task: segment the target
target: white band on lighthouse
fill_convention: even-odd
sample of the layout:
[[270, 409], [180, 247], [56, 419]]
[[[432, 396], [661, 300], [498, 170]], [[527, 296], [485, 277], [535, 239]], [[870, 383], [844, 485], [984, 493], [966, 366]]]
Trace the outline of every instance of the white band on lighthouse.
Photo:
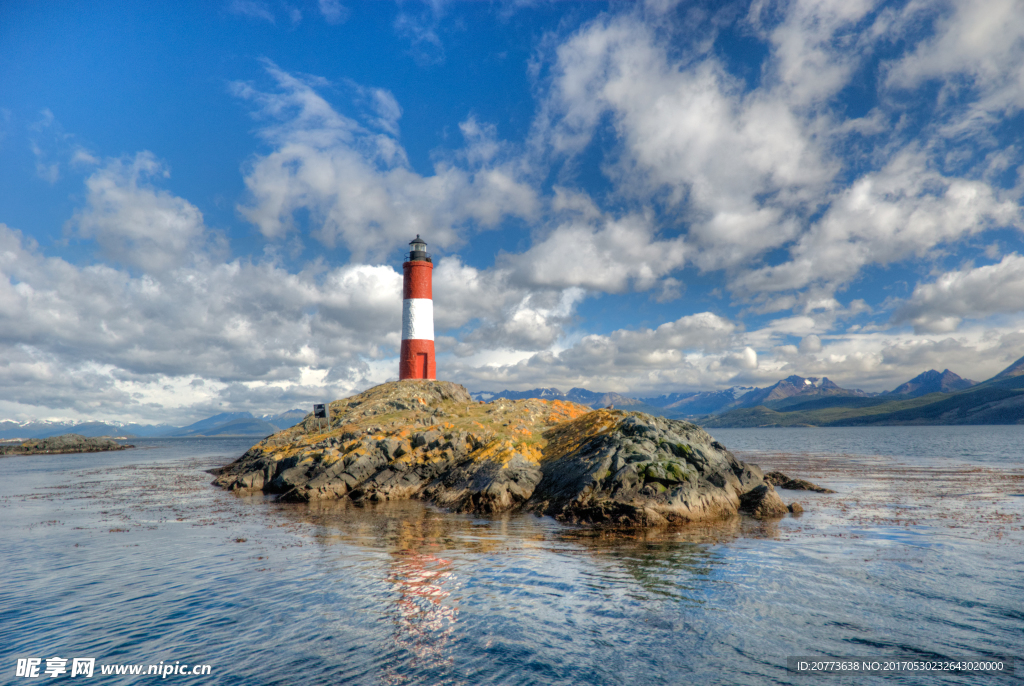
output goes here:
[[433, 318], [432, 299], [404, 299], [403, 304], [403, 331], [402, 340], [434, 340]]

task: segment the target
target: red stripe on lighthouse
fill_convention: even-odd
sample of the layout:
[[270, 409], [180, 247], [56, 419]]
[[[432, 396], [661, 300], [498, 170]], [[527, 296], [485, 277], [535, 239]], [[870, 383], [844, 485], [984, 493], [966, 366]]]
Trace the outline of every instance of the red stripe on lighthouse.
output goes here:
[[400, 359], [400, 379], [436, 379], [436, 370], [434, 352], [432, 304], [432, 263], [425, 260], [415, 259], [403, 263], [403, 332]]
[[412, 339], [414, 340], [403, 340], [401, 345], [400, 370], [400, 379], [436, 379], [436, 369], [434, 357], [434, 340]]
[[423, 261], [410, 261], [403, 264], [404, 279], [403, 284], [403, 299], [432, 299], [432, 263]]

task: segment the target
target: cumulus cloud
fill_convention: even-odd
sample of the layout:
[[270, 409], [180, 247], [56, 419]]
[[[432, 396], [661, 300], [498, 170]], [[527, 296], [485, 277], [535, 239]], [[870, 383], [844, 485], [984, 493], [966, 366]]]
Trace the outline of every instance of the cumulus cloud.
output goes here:
[[[618, 192], [644, 200], [659, 199], [676, 208], [686, 227], [689, 261], [704, 270], [728, 269], [737, 275], [729, 284], [736, 295], [790, 308], [807, 300], [803, 293], [784, 300], [772, 293], [813, 288], [827, 293], [850, 283], [866, 266], [926, 257], [931, 249], [992, 228], [1021, 225], [1020, 206], [986, 178], [948, 173], [946, 129], [924, 128], [923, 141], [907, 142], [899, 130], [885, 138], [902, 105], [880, 90], [880, 105], [862, 120], [844, 120], [831, 101], [865, 65], [877, 46], [908, 37], [910, 18], [925, 10], [913, 2], [899, 13], [867, 0], [855, 2], [798, 2], [785, 5], [755, 4], [747, 21], [771, 47], [760, 84], [750, 90], [711, 53], [673, 49], [668, 39], [639, 13], [624, 13], [593, 20], [555, 48], [534, 136], [556, 155], [579, 156], [606, 124], [614, 130], [617, 147], [607, 151], [603, 170]], [[994, 15], [1008, 24], [997, 26], [980, 3], [960, 3], [932, 39], [923, 40], [903, 61], [888, 65], [888, 86], [918, 84], [927, 74], [949, 76], [955, 70], [971, 75], [984, 91], [986, 79], [1020, 71], [1020, 8], [1000, 1]], [[851, 136], [869, 136], [869, 157], [843, 160]], [[782, 247], [791, 258], [758, 267], [758, 262]], [[1013, 149], [988, 162], [999, 169], [1011, 168]], [[935, 56], [947, 42], [964, 63]], [[844, 182], [844, 165], [871, 166]], [[659, 222], [671, 221], [672, 213], [659, 215]]]
[[892, 319], [893, 324], [911, 323], [917, 333], [954, 332], [964, 318], [984, 318], [994, 314], [1015, 314], [1024, 312], [1024, 256], [1013, 253], [1004, 257], [999, 263], [975, 268], [947, 272], [932, 282], [917, 285], [911, 297], [894, 312]]
[[1020, 206], [1009, 200], [1001, 200], [993, 188], [985, 182], [962, 178], [948, 178], [933, 169], [921, 153], [905, 150], [881, 170], [864, 175], [838, 197], [822, 218], [811, 227], [790, 250], [790, 259], [782, 264], [758, 269], [736, 279], [735, 285], [741, 293], [762, 293], [803, 288], [816, 284], [833, 289], [847, 283], [869, 264], [887, 265], [907, 258], [925, 256], [932, 248], [992, 228], [1022, 225]]
[[[46, 117], [38, 124], [37, 174], [52, 182], [86, 169], [83, 202], [66, 226], [72, 237], [95, 243], [102, 261], [80, 265], [49, 256], [21, 233], [0, 224], [0, 410], [47, 406], [75, 413], [168, 420], [168, 411], [287, 408], [290, 404], [339, 396], [394, 376], [400, 328], [400, 273], [377, 263], [418, 232], [439, 248], [433, 280], [442, 375], [481, 389], [583, 386], [597, 390], [652, 394], [769, 383], [789, 374], [818, 376], [869, 390], [890, 389], [930, 367], [984, 379], [1021, 355], [1024, 260], [1007, 233], [982, 236], [993, 229], [1023, 226], [1019, 196], [1005, 181], [1021, 163], [1019, 149], [997, 142], [996, 130], [1021, 106], [1024, 23], [1018, 2], [905, 3], [899, 7], [864, 0], [755, 3], [733, 28], [762, 43], [766, 57], [744, 78], [715, 47], [714, 35], [689, 35], [674, 0], [615, 7], [569, 33], [545, 38], [531, 65], [538, 108], [528, 141], [501, 140], [496, 127], [468, 111], [457, 124], [463, 143], [457, 149], [431, 151], [432, 170], [414, 169], [402, 144], [404, 104], [387, 88], [293, 74], [267, 62], [268, 84], [234, 83], [231, 92], [250, 106], [264, 147], [243, 168], [245, 194], [236, 207], [269, 244], [267, 256], [283, 241], [309, 238], [348, 250], [348, 264], [232, 259], [224, 238], [208, 228], [197, 205], [162, 188], [170, 171], [153, 153], [105, 159], [67, 143], [47, 148]], [[904, 269], [910, 293], [886, 323], [877, 309], [857, 300], [844, 305], [837, 298], [871, 266], [908, 267], [925, 274], [939, 256], [973, 240], [998, 264], [968, 266], [914, 284], [915, 273]], [[647, 291], [659, 302], [677, 299], [671, 322], [601, 334], [579, 327], [576, 312], [585, 298]], [[444, 59], [439, 32], [444, 3], [400, 12], [394, 28], [409, 39], [421, 62]], [[716, 272], [722, 289], [736, 298], [715, 315], [682, 299], [684, 274]], [[493, 265], [455, 253], [490, 229], [507, 239]], [[871, 111], [853, 120], [843, 113], [844, 88], [878, 82]], [[257, 20], [274, 21], [271, 4], [234, 0], [228, 10]], [[923, 125], [904, 99], [939, 84]], [[349, 16], [336, 0], [318, 0], [324, 21], [340, 23]], [[342, 92], [352, 102], [332, 103], [327, 94]], [[871, 66], [882, 46], [888, 62]]]
[[202, 214], [194, 205], [153, 186], [150, 179], [170, 176], [168, 170], [150, 152], [141, 152], [133, 158], [112, 160], [86, 179], [87, 206], [74, 214], [71, 224], [79, 237], [95, 239], [110, 258], [123, 264], [149, 272], [159, 272], [183, 264], [206, 237]]
[[[302, 368], [348, 368], [349, 383], [334, 384], [335, 392], [366, 383], [367, 360], [396, 354], [400, 324], [401, 276], [388, 266], [351, 265], [292, 273], [273, 263], [213, 262], [204, 258], [192, 264], [138, 276], [100, 264], [80, 268], [60, 259], [44, 257], [33, 243], [5, 225], [0, 225], [0, 344], [7, 360], [22, 360], [16, 369], [7, 364], [8, 373], [33, 374], [39, 383], [51, 378], [81, 378], [96, 387], [88, 393], [69, 387], [66, 394], [85, 404], [98, 393], [112, 403], [115, 394], [126, 412], [145, 412], [139, 403], [113, 393], [124, 386], [115, 379], [163, 386], [167, 379], [204, 377], [224, 383], [296, 385]], [[53, 400], [27, 382], [20, 396], [11, 389], [6, 400], [53, 406]], [[97, 373], [107, 380], [96, 386]]]
[[269, 154], [255, 157], [247, 167], [245, 181], [251, 199], [238, 208], [244, 217], [255, 224], [266, 238], [279, 238], [295, 228], [295, 214], [304, 209], [313, 217], [313, 235], [327, 246], [345, 245], [357, 259], [379, 256], [418, 233], [440, 246], [456, 245], [467, 232], [494, 227], [505, 217], [533, 218], [539, 205], [534, 189], [520, 179], [514, 166], [494, 161], [468, 169], [439, 162], [430, 177], [415, 173], [395, 135], [401, 110], [391, 93], [378, 89], [371, 92], [374, 115], [371, 129], [337, 112], [309, 83], [268, 63], [267, 70], [279, 88], [273, 92], [263, 92], [248, 84], [234, 84], [235, 94], [256, 104], [258, 117], [272, 122], [259, 132], [275, 149]]
[[773, 59], [768, 66], [769, 77], [785, 91], [787, 101], [796, 106], [804, 107], [820, 103], [836, 93], [848, 83], [854, 71], [870, 52], [870, 45], [884, 25], [884, 21], [870, 21], [878, 3], [874, 0], [820, 0], [793, 2], [781, 22], [772, 22], [770, 17], [778, 7], [772, 3], [752, 3], [750, 22], [766, 36], [772, 45]]
[[665, 323], [654, 329], [621, 329], [606, 335], [587, 335], [559, 352], [546, 350], [510, 364], [483, 365], [455, 362], [453, 370], [454, 377], [476, 386], [498, 390], [503, 385], [520, 388], [532, 385], [581, 386], [601, 390], [640, 392], [647, 389], [688, 388], [720, 384], [734, 378], [738, 368], [748, 369], [757, 365], [756, 352], [748, 348], [734, 349], [738, 326], [714, 313], [704, 312]]
[[779, 322], [771, 322], [763, 328], [746, 331], [735, 322], [711, 313], [702, 313], [666, 323], [654, 329], [621, 329], [606, 335], [587, 335], [560, 351], [547, 350], [510, 360], [481, 363], [480, 358], [448, 362], [452, 377], [476, 389], [495, 390], [556, 386], [564, 390], [576, 386], [602, 391], [613, 391], [642, 396], [689, 390], [698, 391], [734, 386], [767, 386], [789, 375], [826, 377], [843, 386], [877, 392], [889, 390], [930, 368], [949, 368], [968, 379], [985, 380], [1019, 357], [1024, 345], [1024, 334], [1014, 322], [993, 325], [962, 327], [953, 338], [948, 334], [910, 334], [884, 331], [805, 335], [800, 345], [773, 345], [780, 335]]
[[436, 328], [441, 331], [464, 328], [458, 346], [459, 354], [465, 356], [482, 350], [497, 349], [531, 351], [548, 347], [565, 334], [574, 317], [575, 308], [585, 295], [583, 290], [572, 286], [558, 289], [530, 289], [514, 282], [511, 272], [506, 269], [481, 270], [464, 264], [457, 258], [444, 258], [435, 266], [433, 286]]
[[550, 83], [534, 135], [558, 154], [577, 154], [590, 144], [603, 121], [609, 117], [620, 145], [619, 158], [604, 168], [620, 192], [646, 199], [661, 198], [678, 208], [689, 225], [689, 239], [700, 248], [691, 258], [705, 270], [738, 265], [794, 238], [799, 227], [795, 218], [809, 211], [837, 169], [786, 100], [769, 91], [750, 92], [711, 55], [688, 60], [669, 58], [670, 48], [640, 16], [626, 14], [592, 22], [558, 47]]
[[816, 353], [822, 351], [822, 343], [820, 337], [815, 334], [809, 334], [801, 339], [798, 349], [802, 353]]
[[585, 221], [572, 221], [558, 226], [542, 240], [536, 242], [524, 253], [505, 256], [501, 263], [511, 268], [518, 282], [533, 286], [558, 287], [579, 287], [611, 293], [619, 293], [631, 290], [643, 291], [654, 287], [659, 280], [684, 265], [684, 244], [681, 238], [657, 240], [650, 219], [633, 215], [618, 220], [603, 216], [596, 224]]
[[921, 40], [912, 50], [889, 64], [886, 76], [887, 85], [894, 88], [913, 89], [930, 80], [940, 80], [944, 98], [952, 100], [966, 95], [966, 117], [960, 122], [973, 127], [990, 125], [992, 114], [1015, 111], [1024, 106], [1024, 6], [1015, 0], [962, 0], [957, 2], [931, 3], [910, 3], [905, 10], [911, 20], [920, 20], [923, 14], [937, 23], [934, 33]]

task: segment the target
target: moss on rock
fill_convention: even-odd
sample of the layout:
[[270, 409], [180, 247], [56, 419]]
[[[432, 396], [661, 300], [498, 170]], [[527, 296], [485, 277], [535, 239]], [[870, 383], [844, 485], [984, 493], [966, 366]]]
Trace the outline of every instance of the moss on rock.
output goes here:
[[567, 520], [633, 526], [708, 519], [737, 514], [746, 495], [762, 485], [775, 492], [756, 466], [743, 464], [695, 424], [617, 410], [595, 410], [569, 402], [537, 400], [474, 402], [464, 387], [445, 381], [401, 381], [384, 384], [330, 404], [330, 426], [325, 429], [311, 414], [302, 422], [255, 445], [236, 461], [217, 471], [216, 484], [229, 489], [277, 494], [282, 500], [309, 501], [345, 498], [355, 501], [418, 498], [455, 510], [487, 513], [523, 509]]

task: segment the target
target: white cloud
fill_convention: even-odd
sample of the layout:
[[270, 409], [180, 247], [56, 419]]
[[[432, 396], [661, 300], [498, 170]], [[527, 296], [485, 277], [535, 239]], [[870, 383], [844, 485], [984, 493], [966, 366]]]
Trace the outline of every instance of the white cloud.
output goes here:
[[924, 257], [934, 247], [993, 228], [1022, 225], [1021, 208], [1012, 201], [1000, 199], [996, 191], [984, 182], [961, 178], [948, 178], [930, 168], [923, 154], [907, 151], [898, 155], [882, 170], [864, 175], [838, 197], [824, 216], [801, 237], [790, 251], [790, 260], [779, 265], [758, 269], [737, 278], [734, 284], [739, 292], [750, 294], [799, 289], [815, 284], [834, 289], [849, 282], [868, 264], [886, 265], [913, 257]]
[[30, 136], [29, 145], [35, 159], [36, 176], [53, 186], [61, 178], [62, 165], [70, 161], [74, 163], [83, 161], [81, 155], [86, 153], [82, 147], [73, 143], [73, 136], [66, 132], [48, 107], [39, 112], [39, 119], [29, 125]]
[[102, 265], [78, 267], [57, 258], [46, 258], [18, 232], [0, 224], [0, 357], [23, 361], [11, 373], [33, 372], [40, 388], [33, 383], [5, 387], [7, 401], [62, 407], [49, 393], [57, 393], [55, 378], [81, 379], [94, 390], [67, 386], [65, 404], [87, 404], [100, 397], [109, 412], [116, 397], [127, 403], [120, 410], [135, 415], [154, 412], [113, 392], [129, 382], [158, 388], [177, 378], [203, 378], [256, 389], [261, 384], [279, 384], [261, 393], [266, 398], [278, 393], [277, 407], [289, 393], [301, 388], [302, 368], [336, 369], [342, 380], [329, 386], [337, 394], [368, 384], [366, 359], [396, 355], [401, 311], [401, 276], [389, 267], [356, 264], [292, 273], [272, 263], [216, 262], [202, 255], [192, 264], [138, 276]]
[[270, 10], [267, 3], [256, 0], [232, 0], [228, 6], [228, 11], [234, 14], [248, 18], [265, 21], [271, 24], [275, 24], [275, 19], [274, 15]]
[[649, 218], [634, 215], [618, 219], [604, 218], [596, 225], [586, 221], [571, 221], [558, 226], [542, 240], [536, 242], [524, 253], [504, 256], [502, 263], [512, 269], [517, 282], [531, 286], [552, 287], [581, 287], [596, 291], [619, 293], [631, 290], [648, 290], [673, 271], [683, 266], [685, 250], [682, 238], [657, 240]]
[[691, 258], [704, 270], [738, 265], [792, 239], [799, 229], [796, 218], [810, 210], [834, 175], [836, 168], [787, 100], [767, 90], [749, 92], [712, 56], [688, 60], [669, 58], [669, 47], [638, 16], [627, 14], [592, 22], [558, 47], [552, 77], [534, 134], [556, 153], [577, 154], [590, 144], [601, 122], [609, 116], [621, 144], [619, 159], [603, 167], [620, 191], [642, 199], [661, 198], [678, 207], [689, 224], [689, 241], [700, 248]]
[[889, 65], [886, 82], [891, 88], [916, 88], [926, 81], [939, 79], [946, 99], [956, 99], [961, 91], [974, 91], [974, 97], [967, 99], [967, 114], [963, 121], [964, 126], [990, 125], [994, 114], [1011, 112], [1024, 106], [1024, 7], [1018, 0], [958, 0], [942, 3], [910, 3], [905, 11], [911, 21], [920, 21], [922, 15], [930, 15], [936, 23], [935, 32], [922, 40], [909, 52]]
[[[642, 396], [689, 390], [707, 390], [738, 385], [766, 386], [792, 374], [808, 377], [826, 377], [845, 387], [876, 391], [890, 390], [926, 370], [949, 368], [967, 378], [985, 380], [1019, 357], [1024, 349], [1024, 330], [1016, 320], [961, 327], [955, 338], [943, 333], [910, 334], [888, 331], [829, 334], [805, 334], [800, 346], [776, 343], [798, 326], [794, 321], [772, 322], [761, 329], [746, 331], [735, 322], [708, 312], [687, 316], [652, 329], [621, 329], [606, 335], [586, 335], [561, 350], [552, 349], [483, 364], [479, 358], [446, 361], [446, 374], [472, 388], [484, 390], [519, 389], [554, 386], [565, 390], [575, 386]], [[808, 317], [804, 327], [814, 326], [814, 321]], [[847, 311], [858, 309], [851, 304]]]
[[533, 218], [539, 206], [535, 191], [520, 179], [513, 165], [494, 162], [467, 170], [439, 162], [432, 176], [422, 176], [410, 168], [403, 148], [393, 134], [401, 110], [391, 94], [380, 90], [372, 92], [378, 128], [375, 132], [336, 112], [309, 84], [268, 64], [268, 70], [280, 87], [277, 93], [262, 93], [245, 84], [236, 84], [235, 93], [258, 104], [260, 116], [277, 120], [260, 132], [275, 148], [270, 154], [253, 158], [244, 178], [251, 199], [238, 209], [269, 238], [280, 238], [294, 228], [296, 212], [307, 209], [312, 217], [313, 235], [329, 247], [341, 243], [351, 250], [357, 260], [380, 256], [418, 233], [440, 247], [457, 244], [468, 232], [493, 227], [506, 216]]
[[1018, 314], [1024, 312], [1024, 256], [1012, 252], [996, 264], [944, 273], [933, 282], [917, 285], [909, 299], [897, 309], [892, 318], [894, 324], [911, 323], [917, 333], [950, 332], [956, 330], [964, 318], [984, 318], [994, 314]]
[[[402, 142], [403, 120], [416, 110], [388, 90], [340, 80], [357, 114], [345, 114], [325, 97], [335, 85], [314, 76], [295, 76], [267, 62], [272, 87], [234, 84], [233, 93], [251, 104], [265, 148], [242, 171], [247, 192], [237, 209], [269, 242], [267, 256], [307, 237], [349, 250], [349, 265], [229, 259], [225, 242], [207, 228], [197, 206], [160, 188], [169, 171], [150, 153], [106, 161], [78, 146], [45, 138], [60, 132], [45, 113], [36, 130], [38, 173], [51, 182], [85, 167], [85, 200], [67, 226], [117, 264], [76, 265], [47, 255], [17, 232], [0, 224], [0, 410], [46, 407], [85, 414], [167, 420], [202, 408], [267, 410], [351, 392], [394, 376], [400, 326], [400, 273], [375, 263], [419, 232], [437, 250], [433, 288], [442, 374], [477, 388], [561, 386], [648, 394], [772, 382], [786, 375], [821, 376], [870, 390], [890, 389], [932, 366], [982, 379], [1021, 355], [1024, 263], [1019, 250], [986, 267], [967, 266], [914, 285], [912, 272], [972, 238], [994, 259], [1015, 249], [1012, 238], [979, 235], [994, 228], [1024, 226], [1017, 189], [999, 187], [1021, 162], [1018, 147], [993, 141], [1024, 93], [1021, 5], [1007, 1], [879, 6], [869, 0], [759, 3], [733, 29], [752, 32], [768, 51], [751, 89], [714, 47], [714, 36], [685, 34], [695, 12], [660, 0], [599, 15], [568, 36], [547, 38], [536, 62], [538, 110], [529, 141], [500, 140], [496, 126], [467, 111], [459, 125], [462, 148], [431, 151], [431, 172], [413, 168]], [[674, 320], [649, 328], [623, 328], [600, 334], [579, 326], [576, 312], [584, 298], [640, 291], [679, 303]], [[893, 266], [913, 291], [886, 324], [863, 300], [841, 305], [836, 296], [872, 265]], [[747, 308], [735, 315], [688, 312], [681, 269], [688, 265], [710, 273]], [[870, 111], [854, 120], [843, 115], [843, 89], [870, 64], [879, 44], [890, 54], [906, 39], [919, 42], [873, 75], [882, 82]], [[421, 61], [444, 59], [438, 21], [447, 8], [440, 1], [414, 15], [407, 7], [396, 23]], [[522, 223], [530, 233], [507, 241], [518, 253], [498, 252], [494, 266], [451, 253], [497, 227], [505, 239]], [[930, 122], [918, 127], [903, 98], [933, 81], [942, 88]], [[228, 10], [267, 22], [287, 6], [237, 0]], [[327, 22], [347, 21], [349, 10], [334, 0], [319, 0], [317, 7]], [[609, 189], [590, 182], [593, 147]], [[751, 331], [742, 323], [767, 312], [780, 313]], [[965, 152], [960, 132], [974, 134]]]
[[153, 187], [149, 179], [169, 176], [169, 172], [151, 153], [143, 152], [130, 159], [111, 160], [86, 179], [87, 206], [77, 212], [70, 223], [80, 237], [95, 239], [109, 257], [123, 264], [149, 272], [159, 272], [184, 264], [207, 237], [201, 212], [190, 202]]
[[736, 325], [714, 314], [706, 312], [687, 316], [661, 325], [655, 329], [617, 330], [608, 335], [587, 335], [558, 353], [547, 350], [509, 364], [485, 365], [469, 364], [452, 361], [452, 376], [474, 387], [498, 390], [502, 387], [527, 388], [534, 386], [583, 387], [599, 390], [643, 392], [649, 390], [695, 388], [720, 385], [736, 376], [738, 368], [749, 369], [757, 365], [757, 353], [749, 348], [733, 349], [738, 331]]
[[804, 353], [816, 353], [822, 351], [822, 343], [820, 337], [814, 334], [809, 334], [801, 339], [799, 346], [799, 352]]
[[[620, 147], [606, 155], [605, 172], [617, 191], [642, 200], [661, 199], [676, 207], [687, 226], [688, 260], [703, 270], [728, 269], [736, 274], [730, 285], [736, 295], [761, 301], [768, 309], [791, 308], [807, 300], [806, 294], [782, 298], [770, 294], [812, 288], [827, 294], [853, 280], [865, 266], [926, 258], [932, 249], [989, 229], [1022, 225], [1020, 207], [988, 179], [946, 174], [942, 133], [926, 128], [924, 133], [935, 138], [907, 145], [899, 134], [884, 138], [865, 159], [842, 160], [849, 137], [877, 136], [891, 129], [899, 105], [885, 99], [864, 119], [844, 121], [831, 100], [867, 62], [876, 45], [901, 39], [921, 6], [911, 3], [901, 14], [870, 1], [793, 2], [781, 8], [756, 3], [748, 20], [772, 47], [759, 87], [747, 91], [712, 54], [678, 49], [636, 12], [593, 20], [557, 46], [533, 136], [557, 155], [579, 155], [608, 120]], [[982, 80], [1009, 69], [1016, 74], [1024, 41], [1017, 40], [1020, 9], [999, 1], [994, 13], [1010, 25], [999, 28], [983, 14], [982, 2], [957, 5], [964, 24], [942, 23], [935, 46], [951, 40], [966, 60], [959, 68]], [[767, 253], [787, 247], [790, 260], [751, 270]], [[843, 165], [870, 166], [847, 185], [837, 183]], [[1011, 150], [989, 164], [998, 170], [1011, 169]], [[986, 51], [983, 40], [995, 30], [993, 45]], [[657, 216], [661, 223], [674, 222], [672, 212]], [[827, 210], [821, 220], [808, 221], [819, 208]], [[931, 50], [925, 40], [915, 54]]]
[[724, 365], [750, 370], [758, 368], [758, 357], [756, 351], [749, 346], [740, 351], [726, 355], [722, 361]]
[[340, 24], [347, 20], [349, 13], [348, 8], [344, 6], [337, 0], [318, 0], [318, 6], [322, 15], [327, 22], [333, 24]]
[[429, 66], [443, 63], [445, 59], [444, 46], [438, 34], [441, 17], [444, 11], [446, 2], [442, 0], [432, 0], [424, 4], [428, 7], [417, 7], [418, 11], [409, 11], [409, 7], [403, 7], [396, 17], [393, 26], [396, 34], [410, 41], [409, 53], [420, 66]]
[[[768, 67], [768, 75], [785, 94], [788, 103], [800, 107], [821, 104], [847, 84], [856, 69], [870, 52], [870, 46], [884, 25], [884, 21], [869, 27], [860, 26], [876, 7], [876, 0], [799, 0], [790, 4], [784, 20], [768, 29], [762, 28], [772, 45], [773, 58]], [[753, 3], [750, 19], [760, 29], [765, 15], [771, 15], [777, 8], [773, 3]]]
[[444, 258], [435, 266], [433, 283], [435, 323], [439, 331], [468, 327], [451, 347], [461, 355], [466, 356], [490, 349], [532, 351], [549, 347], [564, 335], [573, 318], [576, 305], [584, 298], [584, 290], [572, 286], [556, 289], [533, 290], [515, 283], [507, 269], [482, 270], [463, 264], [458, 258]]

